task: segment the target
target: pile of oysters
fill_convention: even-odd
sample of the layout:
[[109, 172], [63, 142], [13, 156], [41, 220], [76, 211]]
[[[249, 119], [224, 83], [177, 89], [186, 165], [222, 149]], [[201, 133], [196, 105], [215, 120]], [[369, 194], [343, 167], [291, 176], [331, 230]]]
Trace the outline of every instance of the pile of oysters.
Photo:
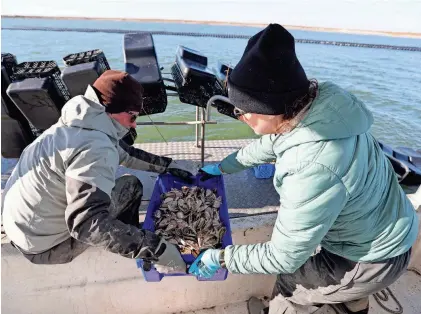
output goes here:
[[190, 254], [197, 256], [201, 250], [209, 248], [217, 248], [221, 247], [221, 241], [226, 229], [221, 223], [219, 215], [219, 210], [222, 201], [221, 196], [217, 197], [216, 190], [206, 189], [195, 186], [191, 187], [183, 186], [181, 190], [175, 189], [161, 195], [162, 202], [159, 208], [154, 212], [155, 234], [162, 236], [169, 242], [178, 246], [182, 254]]

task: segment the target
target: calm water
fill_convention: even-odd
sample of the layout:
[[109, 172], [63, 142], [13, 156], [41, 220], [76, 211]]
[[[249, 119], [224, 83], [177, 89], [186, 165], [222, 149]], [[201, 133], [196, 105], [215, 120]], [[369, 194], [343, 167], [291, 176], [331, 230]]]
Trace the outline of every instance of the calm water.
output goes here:
[[[330, 80], [354, 93], [363, 100], [372, 111], [375, 118], [373, 132], [377, 138], [393, 146], [406, 146], [421, 149], [421, 53], [413, 52], [303, 44], [297, 44], [297, 54], [306, 71], [309, 78], [315, 78], [320, 82]], [[62, 57], [70, 53], [93, 49], [103, 49], [112, 68], [124, 70], [122, 42], [123, 34], [116, 34], [2, 30], [2, 52], [14, 53], [20, 61], [55, 60], [62, 66]], [[259, 29], [251, 27], [241, 27], [156, 23], [118, 22], [104, 21], [78, 21], [31, 19], [18, 19], [2, 18], [2, 27], [19, 26], [37, 26], [91, 28], [114, 28], [132, 30], [160, 30], [254, 35]], [[236, 65], [246, 44], [246, 40], [234, 39], [200, 38], [173, 36], [155, 36], [154, 39], [160, 64], [164, 69], [164, 73], [169, 71], [169, 67], [174, 61], [177, 45], [183, 45], [205, 53], [212, 68], [218, 59]], [[319, 39], [395, 45], [421, 46], [421, 39], [414, 39], [301, 31], [291, 31], [296, 38]], [[245, 138], [254, 136], [248, 127], [239, 122], [215, 113], [212, 118], [218, 121], [217, 125], [207, 126], [206, 139], [222, 139]], [[176, 98], [171, 98], [166, 113], [151, 116], [154, 121], [177, 121], [194, 119], [195, 107], [187, 104], [181, 104]], [[194, 126], [159, 126], [160, 130], [168, 141], [194, 140]], [[144, 142], [161, 141], [161, 137], [153, 127], [138, 127], [139, 140]], [[146, 117], [141, 120], [149, 121]]]

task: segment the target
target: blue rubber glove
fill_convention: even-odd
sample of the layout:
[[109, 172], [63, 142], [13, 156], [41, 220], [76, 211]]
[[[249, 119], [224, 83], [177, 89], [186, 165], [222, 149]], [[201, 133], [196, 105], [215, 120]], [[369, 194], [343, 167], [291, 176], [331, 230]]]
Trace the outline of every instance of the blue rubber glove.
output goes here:
[[198, 171], [204, 174], [203, 175], [201, 179], [201, 181], [205, 181], [213, 177], [222, 175], [223, 174], [220, 169], [220, 164], [218, 163], [214, 164], [210, 164], [203, 167]]
[[204, 252], [200, 254], [189, 268], [189, 273], [198, 276], [206, 278], [211, 278], [221, 267], [219, 259], [221, 250], [209, 249]]

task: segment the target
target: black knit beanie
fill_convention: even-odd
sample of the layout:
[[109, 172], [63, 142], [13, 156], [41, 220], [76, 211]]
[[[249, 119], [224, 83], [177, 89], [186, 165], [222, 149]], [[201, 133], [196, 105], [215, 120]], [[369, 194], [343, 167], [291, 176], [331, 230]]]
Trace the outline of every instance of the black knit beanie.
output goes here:
[[283, 26], [276, 24], [270, 24], [266, 28], [250, 38], [243, 55], [238, 63], [233, 70], [228, 79], [228, 92], [231, 102], [237, 107], [248, 113], [254, 113], [270, 115], [284, 114], [287, 107], [292, 105], [296, 99], [305, 95], [308, 91], [310, 83], [302, 67], [295, 54], [295, 43], [294, 38]]

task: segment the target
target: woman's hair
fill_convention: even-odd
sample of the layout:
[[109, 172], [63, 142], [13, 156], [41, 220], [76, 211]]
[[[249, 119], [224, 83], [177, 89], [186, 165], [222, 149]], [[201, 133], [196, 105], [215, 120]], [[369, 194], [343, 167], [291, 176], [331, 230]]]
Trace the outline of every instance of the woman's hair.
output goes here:
[[318, 88], [318, 84], [317, 80], [313, 79], [308, 82], [310, 82], [308, 92], [303, 96], [295, 100], [293, 104], [291, 106], [287, 106], [286, 111], [284, 115], [284, 120], [290, 120], [294, 118], [317, 96]]

